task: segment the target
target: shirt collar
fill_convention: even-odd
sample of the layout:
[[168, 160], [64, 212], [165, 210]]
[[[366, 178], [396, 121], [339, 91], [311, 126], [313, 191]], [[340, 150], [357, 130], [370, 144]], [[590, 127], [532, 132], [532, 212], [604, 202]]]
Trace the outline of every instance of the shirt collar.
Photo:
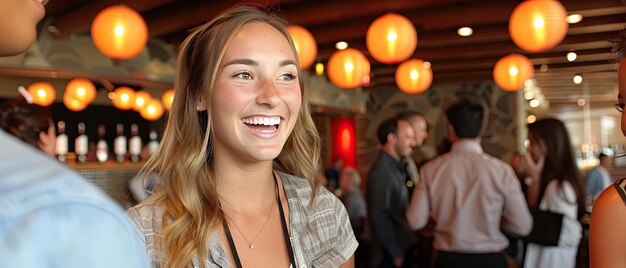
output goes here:
[[399, 169], [403, 169], [401, 158], [400, 160], [397, 160], [394, 158], [389, 154], [383, 150], [381, 150], [381, 156], [384, 160], [385, 161], [391, 162], [395, 163], [395, 164]]
[[478, 153], [482, 153], [484, 152], [480, 143], [473, 140], [465, 139], [455, 142], [452, 146], [451, 151], [454, 152], [467, 152]]

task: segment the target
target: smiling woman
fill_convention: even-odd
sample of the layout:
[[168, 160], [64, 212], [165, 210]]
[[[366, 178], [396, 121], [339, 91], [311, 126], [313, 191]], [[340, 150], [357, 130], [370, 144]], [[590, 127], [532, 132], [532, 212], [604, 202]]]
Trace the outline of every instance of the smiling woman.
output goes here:
[[160, 147], [145, 167], [146, 174], [157, 174], [161, 179], [161, 187], [152, 197], [127, 212], [144, 235], [151, 264], [155, 266], [178, 267], [200, 266], [241, 267], [254, 265], [264, 267], [299, 267], [303, 265], [321, 267], [353, 267], [353, 252], [357, 246], [345, 208], [337, 198], [320, 186], [320, 139], [312, 120], [293, 42], [283, 21], [275, 16], [251, 7], [239, 7], [229, 10], [192, 32], [182, 45], [177, 62], [176, 95]]
[[29, 48], [36, 38], [36, 26], [39, 20], [43, 18], [45, 14], [44, 6], [49, 0], [2, 0], [2, 7], [0, 10], [0, 33], [4, 33], [2, 39], [7, 41], [0, 42], [0, 55], [11, 55], [20, 53]]

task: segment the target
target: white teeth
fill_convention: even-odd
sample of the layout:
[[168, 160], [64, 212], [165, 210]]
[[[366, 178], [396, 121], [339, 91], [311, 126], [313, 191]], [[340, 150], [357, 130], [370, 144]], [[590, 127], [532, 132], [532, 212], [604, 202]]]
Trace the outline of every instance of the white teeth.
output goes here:
[[280, 117], [265, 117], [255, 116], [257, 117], [252, 117], [244, 118], [242, 121], [246, 124], [263, 125], [270, 126], [274, 126], [280, 124]]

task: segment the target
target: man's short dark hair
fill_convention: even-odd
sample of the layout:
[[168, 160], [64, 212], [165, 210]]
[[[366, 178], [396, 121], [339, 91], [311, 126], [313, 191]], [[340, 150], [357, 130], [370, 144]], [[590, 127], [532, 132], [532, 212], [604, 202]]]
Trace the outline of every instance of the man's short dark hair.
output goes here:
[[446, 110], [446, 115], [455, 132], [457, 137], [462, 138], [477, 138], [483, 135], [486, 123], [485, 108], [480, 104], [471, 102], [468, 100], [464, 100], [453, 105]]
[[384, 145], [388, 142], [387, 137], [389, 133], [393, 133], [396, 134], [397, 132], [398, 125], [398, 121], [397, 117], [392, 117], [383, 121], [380, 125], [377, 132], [377, 136], [378, 140], [381, 145]]

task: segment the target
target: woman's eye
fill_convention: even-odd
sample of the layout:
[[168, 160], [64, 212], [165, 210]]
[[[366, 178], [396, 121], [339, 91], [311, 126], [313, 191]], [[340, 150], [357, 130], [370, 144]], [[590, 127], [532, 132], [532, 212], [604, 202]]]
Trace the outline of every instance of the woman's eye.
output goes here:
[[248, 72], [242, 72], [235, 74], [234, 77], [240, 78], [242, 79], [249, 80], [253, 79], [252, 74], [251, 74]]
[[292, 74], [288, 73], [286, 74], [284, 74], [279, 77], [279, 80], [283, 80], [288, 81], [296, 79], [296, 76]]

